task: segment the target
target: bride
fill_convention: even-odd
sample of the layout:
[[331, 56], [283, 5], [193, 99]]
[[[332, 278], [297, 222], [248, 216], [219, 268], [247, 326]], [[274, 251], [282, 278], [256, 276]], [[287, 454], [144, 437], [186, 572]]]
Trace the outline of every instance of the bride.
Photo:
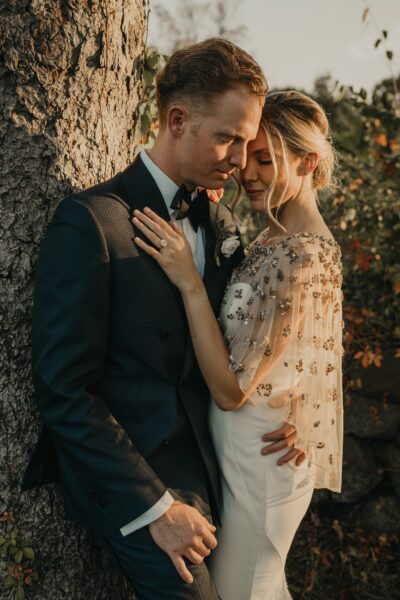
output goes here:
[[[218, 546], [211, 556], [211, 571], [222, 600], [286, 600], [291, 598], [286, 583], [284, 570], [286, 558], [295, 533], [309, 505], [314, 488], [327, 488], [336, 492], [341, 490], [342, 438], [341, 338], [342, 334], [340, 250], [318, 209], [317, 192], [331, 185], [334, 157], [326, 114], [314, 100], [296, 91], [272, 92], [267, 97], [257, 138], [248, 145], [247, 164], [240, 174], [240, 180], [250, 200], [252, 210], [266, 214], [270, 224], [247, 249], [247, 256], [234, 272], [227, 286], [218, 323], [211, 309], [203, 283], [194, 265], [189, 245], [176, 223], [168, 224], [150, 210], [135, 211], [135, 223], [154, 245], [135, 237], [137, 245], [154, 258], [181, 292], [198, 361], [213, 398], [210, 411], [210, 427], [222, 473], [223, 495], [222, 525], [218, 535]], [[260, 452], [260, 439], [262, 434], [289, 423], [297, 432], [291, 461], [277, 466], [275, 455], [268, 456], [268, 446]], [[300, 451], [306, 453], [307, 461], [299, 461]]]

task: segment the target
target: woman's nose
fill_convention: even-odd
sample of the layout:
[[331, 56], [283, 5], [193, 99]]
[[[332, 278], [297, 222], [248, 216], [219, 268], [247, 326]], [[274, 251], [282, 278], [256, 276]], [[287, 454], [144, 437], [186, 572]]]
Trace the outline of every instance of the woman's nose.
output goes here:
[[258, 178], [257, 174], [255, 169], [252, 168], [251, 164], [247, 164], [240, 172], [240, 177], [243, 182], [253, 182], [257, 180]]

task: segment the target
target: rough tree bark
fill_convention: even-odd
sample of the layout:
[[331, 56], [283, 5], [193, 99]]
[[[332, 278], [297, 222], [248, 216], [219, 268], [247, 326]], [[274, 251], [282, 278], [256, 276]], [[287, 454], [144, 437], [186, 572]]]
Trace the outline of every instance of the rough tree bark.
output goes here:
[[[62, 505], [57, 485], [22, 494], [20, 490], [20, 481], [39, 430], [39, 417], [33, 404], [30, 370], [30, 321], [33, 271], [39, 243], [56, 204], [73, 189], [83, 188], [109, 177], [126, 166], [134, 156], [134, 130], [137, 118], [147, 22], [146, 0], [0, 0], [0, 233], [2, 330], [0, 353], [0, 480], [0, 515], [12, 510], [24, 539], [36, 552], [34, 563], [39, 573], [38, 583], [24, 585], [28, 597], [43, 600], [122, 600], [132, 597], [124, 582], [91, 536], [64, 521]], [[0, 559], [0, 599], [9, 598], [10, 589], [5, 587], [6, 561]], [[33, 562], [24, 558], [22, 565]]]

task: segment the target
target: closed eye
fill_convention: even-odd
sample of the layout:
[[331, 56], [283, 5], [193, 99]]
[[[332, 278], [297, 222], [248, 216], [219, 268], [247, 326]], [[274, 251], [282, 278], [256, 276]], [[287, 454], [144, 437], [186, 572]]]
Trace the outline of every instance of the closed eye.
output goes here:
[[218, 136], [219, 141], [223, 143], [231, 143], [236, 144], [240, 142], [241, 142], [241, 138], [236, 136], [224, 135], [223, 134]]

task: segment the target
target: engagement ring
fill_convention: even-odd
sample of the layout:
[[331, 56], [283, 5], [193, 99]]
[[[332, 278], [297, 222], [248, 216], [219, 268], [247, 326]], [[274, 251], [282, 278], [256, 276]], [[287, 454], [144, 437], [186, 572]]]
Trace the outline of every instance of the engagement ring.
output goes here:
[[160, 246], [163, 248], [167, 247], [167, 241], [163, 239], [160, 239]]

